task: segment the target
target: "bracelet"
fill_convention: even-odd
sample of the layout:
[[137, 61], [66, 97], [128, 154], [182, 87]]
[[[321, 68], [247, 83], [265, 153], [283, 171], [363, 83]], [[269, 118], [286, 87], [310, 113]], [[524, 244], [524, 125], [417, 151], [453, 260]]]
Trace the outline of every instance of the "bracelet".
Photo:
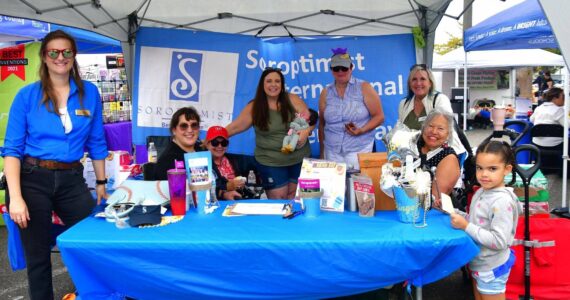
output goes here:
[[106, 178], [103, 180], [97, 180], [95, 181], [96, 185], [106, 185], [108, 182]]

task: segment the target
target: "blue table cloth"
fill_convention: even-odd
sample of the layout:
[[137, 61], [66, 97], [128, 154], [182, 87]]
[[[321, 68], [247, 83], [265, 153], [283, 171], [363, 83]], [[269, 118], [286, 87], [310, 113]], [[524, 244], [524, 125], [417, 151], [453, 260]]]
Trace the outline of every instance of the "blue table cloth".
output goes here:
[[199, 215], [191, 210], [181, 222], [162, 227], [118, 229], [113, 223], [91, 217], [79, 223], [58, 237], [58, 244], [63, 259], [82, 299], [119, 299], [124, 296], [145, 299], [261, 298], [272, 299], [291, 299], [335, 297], [368, 291], [406, 280], [418, 287], [441, 279], [467, 263], [478, 253], [479, 249], [465, 232], [451, 228], [448, 215], [432, 210], [428, 215], [426, 228], [416, 228], [411, 224], [399, 223], [395, 211], [383, 211], [370, 218], [360, 217], [355, 212], [335, 213], [324, 213], [313, 219], [302, 215], [290, 220], [275, 216], [222, 217], [219, 209], [211, 215]]

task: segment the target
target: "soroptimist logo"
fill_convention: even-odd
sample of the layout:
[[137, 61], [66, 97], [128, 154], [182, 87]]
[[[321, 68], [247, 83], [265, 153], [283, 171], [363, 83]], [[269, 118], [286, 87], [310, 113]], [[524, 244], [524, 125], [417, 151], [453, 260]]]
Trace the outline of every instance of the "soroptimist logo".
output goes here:
[[200, 53], [184, 52], [173, 51], [171, 58], [171, 66], [169, 96], [170, 100], [182, 100], [199, 102], [199, 96], [200, 78], [203, 55]]

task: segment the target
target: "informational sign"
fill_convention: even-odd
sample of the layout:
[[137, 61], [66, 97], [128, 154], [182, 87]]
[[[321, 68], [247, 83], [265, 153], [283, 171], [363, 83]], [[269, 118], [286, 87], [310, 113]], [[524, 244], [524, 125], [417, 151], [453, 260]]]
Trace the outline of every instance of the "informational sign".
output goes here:
[[[147, 135], [169, 135], [169, 125], [172, 114], [181, 107], [192, 105], [201, 115], [202, 136], [211, 125], [226, 126], [237, 117], [248, 102], [254, 97], [261, 73], [267, 67], [281, 68], [289, 92], [299, 95], [309, 107], [318, 110], [318, 99], [321, 92], [333, 79], [329, 65], [333, 48], [348, 48], [354, 64], [353, 76], [370, 82], [381, 98], [385, 116], [385, 123], [376, 129], [377, 150], [384, 149], [379, 139], [396, 123], [398, 102], [407, 95], [407, 78], [410, 66], [416, 62], [413, 38], [412, 34], [362, 37], [313, 38], [309, 39], [299, 38], [260, 39], [252, 36], [172, 29], [148, 28], [142, 27], [137, 34], [134, 80], [133, 140], [134, 144], [144, 144]], [[252, 129], [232, 137], [229, 152], [253, 155], [255, 143], [254, 133]], [[318, 154], [318, 142], [316, 132], [310, 138], [313, 156]]]
[[[509, 72], [505, 70], [474, 69], [468, 69], [468, 79], [467, 84], [470, 88], [485, 89], [509, 89]], [[459, 72], [459, 86], [463, 86], [463, 82], [464, 76], [463, 72]]]

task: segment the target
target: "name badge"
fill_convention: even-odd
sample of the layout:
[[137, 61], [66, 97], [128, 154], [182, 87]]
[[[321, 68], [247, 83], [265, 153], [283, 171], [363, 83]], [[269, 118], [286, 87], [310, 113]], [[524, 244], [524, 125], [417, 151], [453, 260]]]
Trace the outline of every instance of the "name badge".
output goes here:
[[78, 116], [90, 116], [91, 114], [89, 110], [83, 109], [85, 110], [77, 109], [76, 108], [75, 113]]
[[424, 122], [426, 120], [427, 116], [422, 116], [424, 117], [419, 117], [418, 120], [418, 122]]

